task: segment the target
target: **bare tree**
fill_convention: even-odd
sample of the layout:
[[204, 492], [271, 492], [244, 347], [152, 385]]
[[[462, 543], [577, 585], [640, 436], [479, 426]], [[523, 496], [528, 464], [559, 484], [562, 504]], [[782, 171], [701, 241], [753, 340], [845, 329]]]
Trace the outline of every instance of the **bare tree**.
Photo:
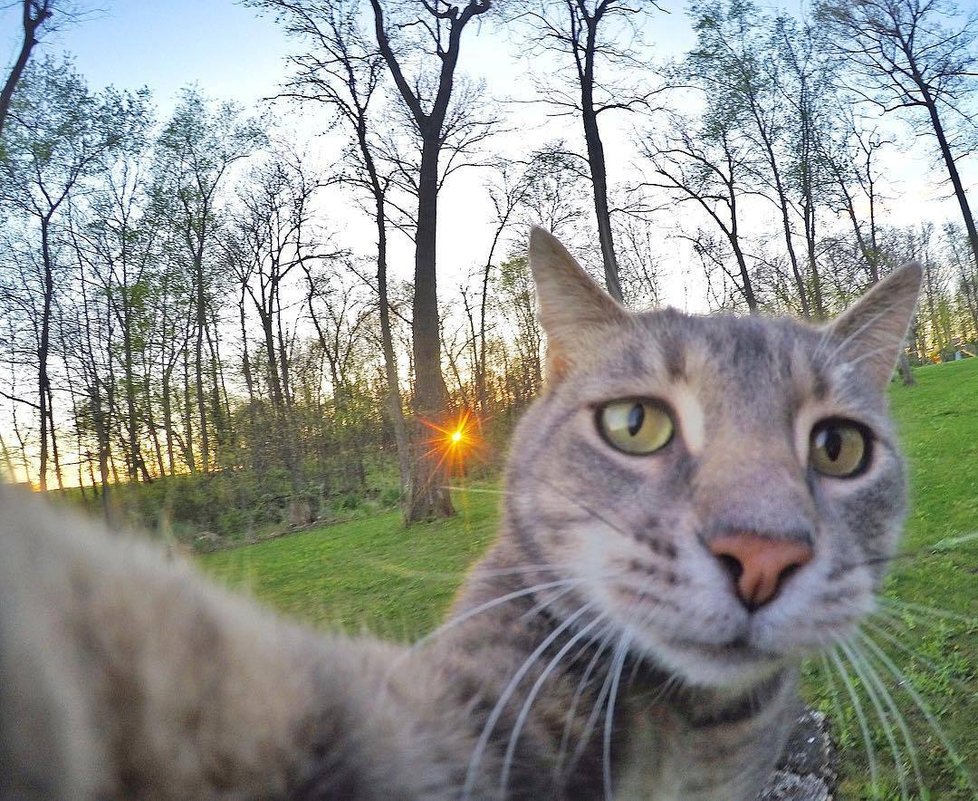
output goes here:
[[[677, 116], [671, 119], [669, 129], [675, 132], [665, 143], [644, 145], [644, 154], [651, 162], [655, 174], [638, 187], [664, 190], [679, 203], [691, 203], [700, 208], [722, 234], [735, 259], [737, 273], [728, 275], [742, 295], [750, 312], [757, 313], [759, 305], [748, 264], [741, 231], [743, 213], [742, 200], [753, 193], [746, 185], [745, 174], [749, 172], [749, 162], [743, 146], [723, 128], [715, 129], [708, 138], [697, 135], [693, 124]], [[690, 238], [695, 247], [702, 239], [697, 233]], [[717, 249], [710, 247], [704, 253], [715, 254]], [[716, 265], [726, 270], [721, 259]]]
[[0, 133], [2, 133], [5, 125], [14, 91], [28, 63], [32, 50], [38, 42], [37, 37], [40, 29], [54, 14], [56, 0], [22, 0], [22, 15], [23, 37], [20, 50], [0, 93]]
[[978, 232], [957, 163], [965, 147], [955, 139], [955, 126], [961, 123], [973, 130], [975, 117], [968, 107], [974, 91], [978, 60], [974, 47], [978, 32], [978, 16], [973, 12], [963, 18], [949, 0], [861, 0], [857, 4], [844, 0], [827, 0], [818, 6], [818, 17], [828, 30], [835, 52], [846, 60], [854, 76], [848, 88], [886, 113], [923, 111], [924, 120], [917, 123], [935, 140], [963, 218], [974, 260], [978, 265]]
[[610, 294], [621, 302], [622, 295], [608, 193], [606, 158], [600, 132], [599, 117], [609, 111], [632, 111], [648, 107], [661, 88], [640, 88], [641, 82], [634, 77], [647, 71], [648, 59], [637, 52], [638, 30], [646, 10], [659, 7], [653, 2], [630, 3], [626, 0], [536, 0], [524, 3], [524, 17], [531, 27], [531, 43], [535, 50], [555, 54], [570, 61], [570, 76], [560, 71], [561, 82], [545, 81], [540, 94], [544, 101], [556, 109], [555, 114], [579, 116], [582, 124], [597, 227], [606, 285]]
[[[436, 275], [437, 210], [441, 175], [439, 163], [449, 125], [457, 125], [460, 118], [458, 106], [453, 110], [453, 95], [463, 32], [469, 22], [491, 10], [491, 0], [470, 0], [460, 5], [443, 0], [420, 3], [418, 13], [412, 17], [402, 6], [403, 21], [391, 27], [382, 0], [370, 0], [377, 44], [401, 100], [412, 122], [421, 148], [417, 173], [417, 208], [415, 238], [415, 266], [412, 323], [415, 379], [415, 411], [421, 420], [436, 421], [444, 417], [447, 391], [441, 369], [441, 347]], [[416, 459], [407, 518], [408, 522], [454, 514], [441, 460], [426, 441], [431, 437], [423, 425], [415, 426]], [[412, 43], [406, 40], [408, 32], [421, 31]], [[419, 64], [417, 75], [411, 77], [407, 68]]]
[[302, 0], [252, 0], [254, 6], [274, 11], [288, 34], [300, 40], [308, 49], [289, 58], [295, 69], [281, 96], [304, 102], [323, 104], [345, 125], [353, 143], [346, 155], [351, 169], [340, 175], [343, 182], [367, 193], [371, 203], [370, 211], [376, 231], [376, 284], [381, 340], [388, 391], [388, 410], [395, 436], [402, 490], [406, 496], [411, 484], [411, 462], [391, 326], [391, 314], [388, 293], [388, 259], [387, 206], [390, 181], [378, 156], [374, 130], [378, 124], [374, 114], [378, 92], [386, 68], [380, 52], [361, 28], [359, 2], [348, 0], [324, 4]]

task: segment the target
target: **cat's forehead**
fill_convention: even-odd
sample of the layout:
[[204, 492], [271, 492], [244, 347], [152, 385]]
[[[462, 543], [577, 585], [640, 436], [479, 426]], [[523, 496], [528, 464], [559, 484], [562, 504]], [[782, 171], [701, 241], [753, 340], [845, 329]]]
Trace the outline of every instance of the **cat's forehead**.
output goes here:
[[824, 330], [793, 319], [726, 315], [704, 316], [688, 315], [670, 308], [632, 315], [606, 339], [595, 359], [604, 375], [600, 377], [609, 394], [654, 394], [663, 387], [688, 386], [700, 400], [722, 410], [731, 403], [748, 404], [761, 416], [809, 401], [863, 405], [874, 400], [875, 390], [854, 377], [835, 356], [836, 348]]
[[759, 379], [763, 377], [780, 381], [801, 377], [793, 375], [800, 371], [820, 375], [824, 371], [810, 358], [820, 342], [820, 334], [810, 327], [787, 318], [775, 319], [726, 315], [706, 316], [687, 315], [670, 309], [636, 315], [631, 335], [624, 338], [628, 349], [646, 353], [646, 370], [657, 373], [665, 369], [671, 378], [677, 380], [701, 380], [705, 377], [730, 375], [742, 379]]

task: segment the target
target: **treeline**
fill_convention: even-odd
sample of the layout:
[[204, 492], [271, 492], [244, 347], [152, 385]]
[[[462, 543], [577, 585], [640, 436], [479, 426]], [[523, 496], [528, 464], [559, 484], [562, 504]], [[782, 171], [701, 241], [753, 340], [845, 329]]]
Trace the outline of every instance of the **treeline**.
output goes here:
[[[706, 296], [691, 303], [739, 311], [787, 311], [817, 320], [829, 316], [902, 261], [918, 259], [927, 267], [925, 293], [909, 348], [918, 363], [973, 352], [978, 330], [978, 242], [959, 165], [974, 144], [975, 26], [943, 1], [822, 2], [808, 20], [769, 13], [741, 0], [696, 3], [688, 10], [697, 45], [682, 58], [664, 65], [650, 55], [658, 8], [617, 2], [400, 3], [257, 0], [249, 4], [272, 14], [296, 44], [281, 94], [305, 113], [318, 109], [339, 150], [329, 155], [298, 143], [263, 115], [186, 90], [163, 120], [148, 92], [92, 91], [67, 57], [35, 58], [21, 75], [0, 135], [0, 399], [0, 459], [10, 475], [45, 489], [71, 489], [113, 516], [221, 536], [292, 524], [363, 505], [404, 502], [407, 520], [452, 512], [449, 487], [458, 470], [492, 469], [515, 414], [540, 390], [543, 347], [522, 245], [529, 222], [544, 224], [575, 248], [613, 294], [632, 306], [654, 305], [661, 298], [664, 260], [688, 259], [705, 280]], [[517, 115], [572, 119], [579, 135], [519, 149], [507, 160], [493, 153], [513, 123], [499, 88], [463, 75], [457, 66], [478, 22], [504, 27], [536, 65]], [[933, 157], [962, 214], [943, 223], [898, 227], [888, 222], [894, 186], [885, 168], [912, 135], [933, 145]], [[462, 168], [481, 173], [490, 217], [477, 223], [490, 234], [487, 252], [465, 254], [469, 275], [449, 281], [437, 270], [438, 199]], [[627, 171], [606, 156], [602, 136], [629, 127], [636, 145]], [[387, 275], [391, 249], [406, 241], [414, 251], [414, 281], [400, 283]], [[372, 246], [350, 247], [335, 220], [354, 214], [370, 227]]]

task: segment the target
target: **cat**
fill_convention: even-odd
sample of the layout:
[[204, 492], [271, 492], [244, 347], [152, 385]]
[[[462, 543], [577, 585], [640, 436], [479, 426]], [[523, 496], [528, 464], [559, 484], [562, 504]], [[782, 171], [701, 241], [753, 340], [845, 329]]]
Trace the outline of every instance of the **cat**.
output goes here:
[[152, 548], [0, 488], [0, 801], [245, 801], [604, 801], [753, 801], [772, 772], [796, 715], [799, 660], [846, 637], [869, 610], [902, 527], [906, 502], [905, 473], [884, 396], [913, 312], [920, 283], [919, 266], [899, 268], [833, 322], [819, 327], [787, 319], [686, 315], [674, 310], [628, 312], [600, 289], [551, 234], [533, 229], [529, 257], [548, 345], [547, 385], [513, 434], [498, 541], [468, 576], [444, 626], [412, 646], [310, 632], [204, 581], [187, 565], [167, 561]]

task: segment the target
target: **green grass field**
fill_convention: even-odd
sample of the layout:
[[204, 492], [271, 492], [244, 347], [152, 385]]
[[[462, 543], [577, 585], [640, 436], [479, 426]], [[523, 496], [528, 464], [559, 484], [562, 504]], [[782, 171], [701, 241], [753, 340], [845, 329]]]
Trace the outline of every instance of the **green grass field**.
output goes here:
[[[978, 775], [978, 622], [978, 583], [978, 359], [918, 369], [916, 387], [892, 386], [892, 405], [911, 465], [912, 508], [903, 550], [886, 585], [886, 596], [915, 607], [886, 606], [894, 620], [867, 629], [917, 689], [903, 690], [879, 658], [876, 664], [906, 722], [898, 721], [874, 679], [851, 669], [853, 692], [860, 698], [867, 731], [866, 736], [844, 681], [818, 661], [808, 668], [807, 695], [834, 718], [842, 751], [843, 795], [844, 799], [975, 799], [978, 791], [968, 785], [967, 770]], [[393, 513], [293, 535], [199, 558], [205, 569], [231, 585], [241, 587], [285, 613], [320, 626], [338, 626], [354, 632], [365, 628], [388, 637], [410, 640], [431, 629], [442, 616], [467, 567], [492, 541], [499, 498], [491, 487], [476, 487], [456, 493], [457, 519], [403, 529]], [[914, 760], [930, 791], [927, 796], [914, 788]], [[940, 722], [944, 734], [938, 735], [928, 723], [928, 716]], [[908, 733], [918, 750], [915, 759], [904, 742]], [[965, 766], [949, 755], [944, 739], [951, 743]], [[876, 763], [877, 782], [869, 781], [871, 761]], [[928, 712], [918, 710], [913, 695], [926, 704]], [[876, 707], [888, 723], [880, 726]], [[946, 615], [923, 609], [945, 609]]]

